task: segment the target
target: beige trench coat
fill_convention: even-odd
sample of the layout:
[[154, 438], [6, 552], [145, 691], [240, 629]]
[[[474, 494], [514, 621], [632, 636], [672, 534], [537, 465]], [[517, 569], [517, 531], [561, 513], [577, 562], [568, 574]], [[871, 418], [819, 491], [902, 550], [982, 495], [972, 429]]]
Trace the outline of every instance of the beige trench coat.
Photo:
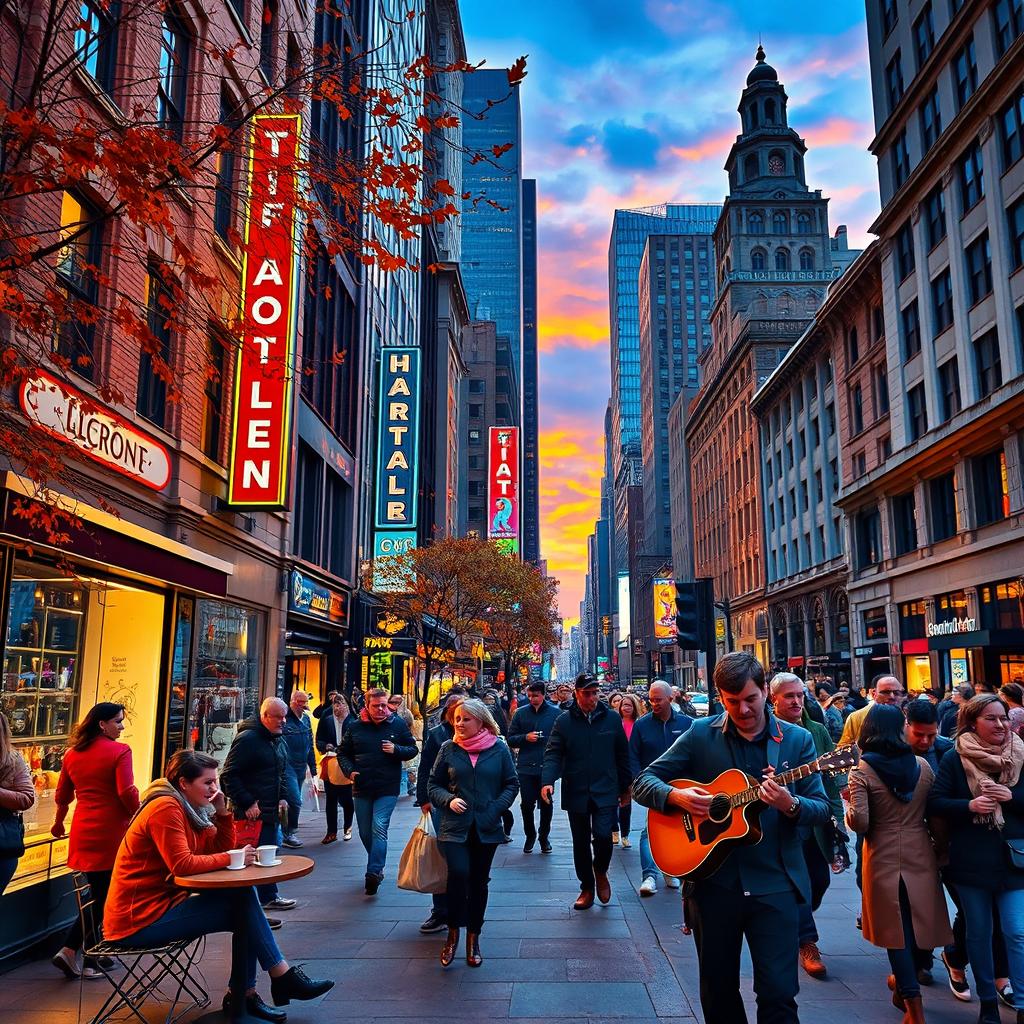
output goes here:
[[850, 803], [847, 813], [848, 826], [864, 836], [862, 906], [862, 933], [869, 942], [882, 948], [902, 948], [906, 945], [899, 906], [899, 883], [901, 879], [906, 887], [917, 947], [931, 949], [952, 942], [952, 937], [945, 899], [941, 888], [935, 853], [925, 822], [925, 804], [935, 776], [926, 761], [918, 757], [921, 773], [912, 799], [908, 804], [897, 800], [871, 767], [864, 760], [849, 775]]

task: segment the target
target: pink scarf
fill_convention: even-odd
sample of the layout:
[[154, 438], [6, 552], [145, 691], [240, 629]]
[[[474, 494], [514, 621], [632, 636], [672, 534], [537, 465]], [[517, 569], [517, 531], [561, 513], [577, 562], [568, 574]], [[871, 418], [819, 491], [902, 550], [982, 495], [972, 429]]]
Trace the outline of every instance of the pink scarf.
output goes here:
[[497, 741], [497, 737], [486, 729], [482, 729], [472, 737], [463, 740], [456, 737], [453, 741], [468, 753], [473, 767], [475, 767], [480, 754], [484, 751], [491, 748]]

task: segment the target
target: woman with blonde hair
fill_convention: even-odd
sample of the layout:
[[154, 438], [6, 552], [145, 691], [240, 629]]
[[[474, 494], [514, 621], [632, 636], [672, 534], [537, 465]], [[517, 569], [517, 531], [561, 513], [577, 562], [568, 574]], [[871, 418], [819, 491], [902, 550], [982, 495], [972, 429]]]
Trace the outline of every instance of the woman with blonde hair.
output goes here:
[[24, 852], [23, 831], [20, 814], [32, 806], [36, 797], [29, 767], [20, 753], [13, 749], [12, 734], [6, 716], [0, 712], [0, 895], [2, 895], [14, 874], [20, 857]]
[[[635, 723], [644, 713], [641, 701], [637, 696], [631, 693], [620, 694], [617, 709], [626, 733], [627, 741], [630, 739]], [[624, 805], [618, 807], [617, 816], [618, 830], [613, 832], [612, 839], [613, 845], [619, 845], [626, 850], [632, 847], [629, 839], [631, 823], [631, 801], [627, 801]]]
[[442, 745], [429, 776], [429, 803], [442, 811], [437, 840], [448, 864], [447, 903], [448, 934], [439, 959], [445, 968], [453, 962], [463, 926], [466, 930], [466, 962], [474, 968], [483, 963], [479, 940], [487, 904], [490, 868], [498, 845], [505, 841], [501, 815], [511, 807], [520, 788], [509, 746], [499, 739], [499, 727], [486, 705], [478, 699], [468, 699], [459, 704], [453, 715], [454, 738]]

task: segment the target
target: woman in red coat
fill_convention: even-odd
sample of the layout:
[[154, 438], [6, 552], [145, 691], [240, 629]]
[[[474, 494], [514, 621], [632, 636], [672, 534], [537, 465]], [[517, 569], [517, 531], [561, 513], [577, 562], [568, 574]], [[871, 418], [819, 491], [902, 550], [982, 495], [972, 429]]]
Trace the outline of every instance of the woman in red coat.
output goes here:
[[[121, 704], [102, 702], [93, 707], [72, 733], [55, 793], [56, 815], [51, 833], [56, 839], [65, 836], [64, 821], [72, 800], [78, 800], [70, 832], [68, 866], [87, 875], [94, 900], [96, 919], [101, 920], [117, 851], [132, 816], [139, 807], [139, 793], [134, 783], [131, 747], [117, 741], [124, 728], [125, 708]], [[85, 960], [79, 968], [78, 953], [83, 943], [81, 924], [77, 919], [69, 931], [63, 947], [53, 958], [52, 963], [69, 977], [99, 978], [102, 974]]]

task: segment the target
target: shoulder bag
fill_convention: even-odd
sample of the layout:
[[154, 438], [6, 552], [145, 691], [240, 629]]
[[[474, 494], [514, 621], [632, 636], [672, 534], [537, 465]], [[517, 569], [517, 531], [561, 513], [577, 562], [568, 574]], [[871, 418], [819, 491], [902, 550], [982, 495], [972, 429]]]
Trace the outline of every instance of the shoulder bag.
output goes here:
[[25, 853], [24, 836], [24, 824], [21, 814], [5, 809], [0, 809], [0, 857], [4, 858], [15, 857], [20, 858]]

